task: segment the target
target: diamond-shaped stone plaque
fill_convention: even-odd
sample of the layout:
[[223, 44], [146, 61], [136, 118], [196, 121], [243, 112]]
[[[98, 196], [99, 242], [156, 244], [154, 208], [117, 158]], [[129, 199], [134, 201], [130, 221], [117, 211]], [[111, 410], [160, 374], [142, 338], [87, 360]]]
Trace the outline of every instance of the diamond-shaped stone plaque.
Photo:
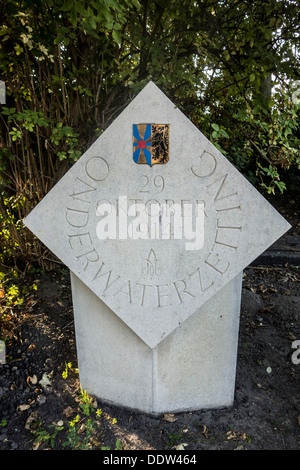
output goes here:
[[[152, 349], [246, 267], [290, 228], [288, 223], [159, 89], [151, 81], [25, 219], [25, 224], [62, 262]], [[162, 158], [158, 165], [140, 164], [133, 157], [134, 147], [139, 148], [146, 159], [146, 149], [152, 150], [146, 132], [162, 122], [167, 128], [167, 158]], [[155, 136], [160, 156], [165, 154], [163, 134]], [[144, 125], [142, 135], [134, 137], [134, 127]]]

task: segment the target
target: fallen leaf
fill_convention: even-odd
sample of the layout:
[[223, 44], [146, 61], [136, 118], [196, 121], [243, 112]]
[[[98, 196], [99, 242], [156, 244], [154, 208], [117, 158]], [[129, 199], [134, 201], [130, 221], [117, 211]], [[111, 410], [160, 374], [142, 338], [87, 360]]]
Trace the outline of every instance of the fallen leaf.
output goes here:
[[227, 436], [227, 440], [236, 439], [237, 439], [237, 437], [236, 433], [232, 431], [228, 431], [226, 434]]
[[38, 417], [38, 413], [39, 412], [35, 411], [31, 413], [27, 419], [25, 425], [25, 429], [30, 430], [31, 430], [31, 426], [33, 422], [37, 421]]
[[37, 404], [40, 406], [44, 404], [45, 404], [46, 400], [46, 397], [42, 395], [39, 395], [36, 400]]
[[230, 439], [237, 440], [247, 440], [247, 436], [245, 432], [243, 431], [236, 432], [232, 431], [228, 431], [226, 434], [227, 436], [227, 440], [232, 440]]
[[37, 382], [37, 377], [35, 374], [30, 378], [31, 380], [31, 382], [34, 386]]
[[73, 410], [71, 406], [68, 406], [67, 408], [63, 410], [63, 414], [68, 418], [72, 415], [73, 411]]
[[184, 450], [185, 447], [189, 445], [187, 443], [183, 443], [178, 445], [173, 447], [175, 450]]
[[82, 423], [78, 431], [78, 434], [81, 434], [86, 429], [86, 425], [83, 423]]
[[48, 376], [47, 373], [44, 373], [41, 380], [39, 382], [41, 385], [47, 387], [47, 386], [51, 386], [51, 381], [50, 381]]
[[22, 404], [18, 406], [17, 409], [21, 411], [24, 411], [30, 408], [30, 405], [28, 404]]
[[206, 425], [203, 425], [202, 435], [203, 434], [207, 439], [208, 437], [208, 431]]
[[27, 377], [27, 381], [26, 381], [28, 385], [28, 386], [32, 386], [29, 384], [36, 385], [37, 383], [37, 376], [34, 374], [32, 377], [30, 376]]
[[164, 414], [163, 419], [164, 420], [168, 422], [173, 422], [177, 420], [177, 419], [174, 414]]

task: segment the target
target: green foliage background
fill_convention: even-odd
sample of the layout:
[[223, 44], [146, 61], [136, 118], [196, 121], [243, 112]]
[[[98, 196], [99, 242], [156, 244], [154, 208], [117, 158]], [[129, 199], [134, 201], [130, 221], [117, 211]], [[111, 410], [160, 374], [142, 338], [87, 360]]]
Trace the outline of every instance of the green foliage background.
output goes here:
[[36, 260], [43, 265], [47, 255], [44, 248], [24, 229], [21, 221], [142, 88], [149, 79], [153, 80], [245, 176], [262, 191], [272, 194], [299, 188], [299, 105], [292, 99], [293, 85], [299, 78], [299, 9], [297, 1], [264, 0], [202, 0], [197, 1], [177, 0], [39, 0], [2, 0], [0, 7], [0, 78], [6, 85], [6, 104], [0, 105], [0, 223], [0, 262], [3, 267]]

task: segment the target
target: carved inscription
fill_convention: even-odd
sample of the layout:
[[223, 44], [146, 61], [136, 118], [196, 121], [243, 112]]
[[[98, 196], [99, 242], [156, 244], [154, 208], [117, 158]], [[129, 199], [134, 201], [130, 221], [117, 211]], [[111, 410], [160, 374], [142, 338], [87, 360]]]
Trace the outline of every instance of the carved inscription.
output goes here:
[[[205, 181], [209, 176], [209, 181], [205, 188], [209, 190], [214, 202], [215, 208], [218, 215], [215, 237], [210, 253], [205, 260], [206, 264], [222, 276], [229, 268], [231, 263], [228, 258], [232, 258], [230, 254], [226, 253], [226, 249], [235, 252], [238, 250], [238, 236], [242, 229], [242, 225], [238, 222], [241, 211], [241, 204], [239, 204], [238, 195], [236, 191], [226, 192], [226, 183], [229, 175], [227, 173], [210, 182], [210, 181], [217, 169], [217, 159], [210, 153], [204, 150], [202, 154], [199, 158], [199, 162], [198, 166], [191, 167], [192, 173], [198, 178]], [[237, 216], [232, 226], [227, 220], [226, 212], [234, 212]]]
[[[210, 152], [203, 151], [194, 165], [191, 166], [191, 177], [199, 179], [205, 190], [203, 200], [193, 201], [189, 199], [144, 199], [150, 192], [163, 193], [168, 186], [166, 179], [160, 175], [142, 174], [137, 186], [137, 193], [141, 196], [131, 200], [124, 196], [120, 196], [114, 202], [97, 198], [98, 190], [103, 182], [109, 175], [109, 164], [101, 157], [92, 157], [86, 162], [83, 172], [75, 180], [66, 205], [65, 219], [68, 229], [67, 234], [69, 247], [82, 270], [100, 290], [102, 296], [121, 300], [148, 309], [152, 306], [162, 309], [192, 301], [215, 285], [229, 269], [239, 245], [239, 237], [242, 231], [241, 216], [241, 206], [237, 192], [230, 189], [228, 173], [223, 174], [217, 173], [217, 160]], [[170, 222], [168, 236], [154, 236], [161, 224], [163, 211], [169, 211], [174, 216], [176, 203], [180, 209], [180, 214], [190, 222], [188, 204], [200, 211], [205, 220], [209, 219], [209, 211], [214, 211], [216, 223], [213, 236], [197, 245], [198, 253], [204, 245], [203, 255], [198, 257], [198, 263], [189, 270], [187, 262], [184, 277], [159, 281], [164, 272], [154, 245], [141, 263], [139, 279], [126, 279], [121, 273], [104, 261], [100, 243], [96, 242], [95, 214], [102, 217], [106, 208], [108, 217], [111, 213], [119, 223], [116, 232], [119, 241], [124, 243], [128, 238], [128, 230], [139, 230], [141, 235], [143, 219], [138, 221], [139, 209], [143, 204], [150, 216], [154, 204], [158, 211], [154, 220], [158, 224], [147, 227], [145, 234], [154, 234], [153, 240], [161, 243], [165, 240], [180, 240]], [[124, 225], [125, 216], [135, 216], [128, 227]], [[108, 227], [109, 218], [104, 221]], [[138, 239], [144, 239], [139, 235]]]
[[90, 158], [86, 163], [84, 168], [84, 172], [83, 176], [75, 178], [73, 191], [69, 194], [65, 217], [68, 229], [67, 234], [69, 246], [74, 252], [75, 257], [81, 264], [85, 272], [92, 262], [94, 264], [100, 262], [100, 257], [93, 243], [93, 238], [88, 228], [90, 220], [91, 201], [90, 197], [97, 189], [97, 183], [101, 182], [108, 176], [109, 170], [109, 166], [104, 158], [95, 156]]
[[143, 267], [142, 272], [143, 274], [152, 276], [161, 274], [161, 269], [158, 265], [158, 260], [156, 255], [153, 249], [151, 249], [148, 256], [145, 264], [147, 264]]
[[161, 175], [157, 175], [153, 178], [150, 178], [146, 175], [142, 175], [141, 178], [143, 180], [140, 191], [142, 193], [148, 193], [153, 189], [158, 193], [163, 191], [165, 183], [164, 184], [164, 179]]

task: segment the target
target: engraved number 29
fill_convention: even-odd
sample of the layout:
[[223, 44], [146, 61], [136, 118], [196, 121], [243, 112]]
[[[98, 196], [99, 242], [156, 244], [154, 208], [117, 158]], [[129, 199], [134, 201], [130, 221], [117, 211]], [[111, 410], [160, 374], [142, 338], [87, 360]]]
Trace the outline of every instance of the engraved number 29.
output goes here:
[[152, 179], [145, 175], [142, 175], [143, 180], [144, 178], [144, 183], [141, 189], [140, 188], [140, 192], [148, 193], [152, 189], [153, 189], [157, 192], [162, 192], [164, 188], [164, 179], [161, 175], [157, 175]]

